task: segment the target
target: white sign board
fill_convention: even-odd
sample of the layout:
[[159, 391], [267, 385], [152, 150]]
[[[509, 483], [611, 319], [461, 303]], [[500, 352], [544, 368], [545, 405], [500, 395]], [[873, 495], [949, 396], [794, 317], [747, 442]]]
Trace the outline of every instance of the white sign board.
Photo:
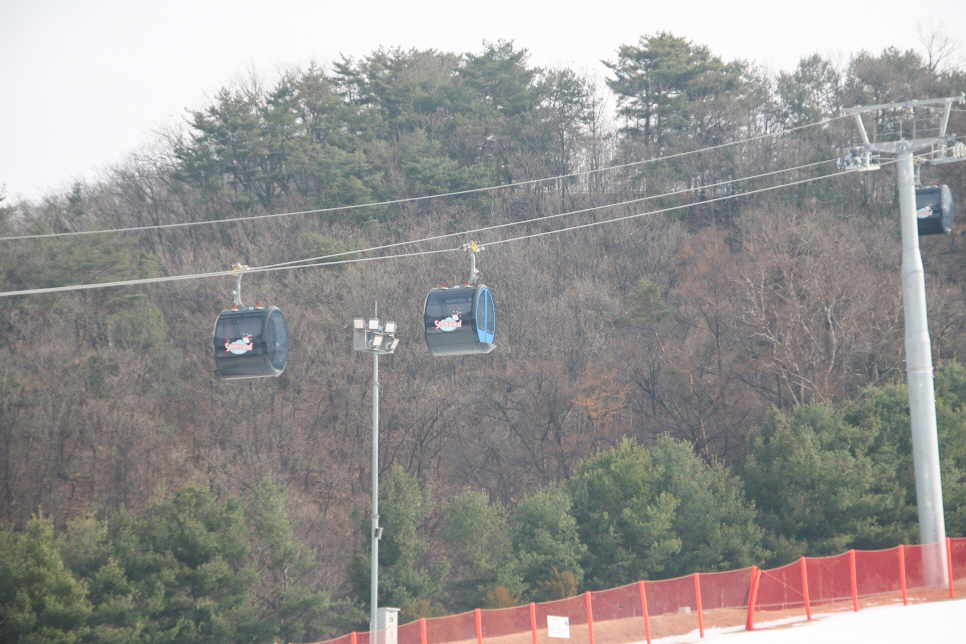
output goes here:
[[552, 638], [570, 639], [569, 617], [548, 616], [547, 617], [548, 636]]

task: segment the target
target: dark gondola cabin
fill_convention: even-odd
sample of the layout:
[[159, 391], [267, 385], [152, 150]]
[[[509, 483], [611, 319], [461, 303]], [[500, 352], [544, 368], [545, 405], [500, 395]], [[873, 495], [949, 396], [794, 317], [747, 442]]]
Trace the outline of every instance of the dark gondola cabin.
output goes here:
[[283, 315], [277, 307], [272, 306], [265, 308], [259, 307], [224, 310], [218, 317], [214, 327], [213, 340], [216, 368], [214, 372], [219, 378], [228, 379], [275, 377], [280, 376], [286, 365], [289, 349], [289, 342], [286, 324]]
[[948, 233], [952, 230], [954, 206], [951, 191], [947, 185], [935, 185], [916, 188], [916, 212], [919, 236]]
[[425, 342], [433, 356], [483, 354], [491, 352], [495, 347], [496, 311], [491, 292], [485, 285], [469, 285], [456, 287], [431, 289], [426, 299], [424, 309]]

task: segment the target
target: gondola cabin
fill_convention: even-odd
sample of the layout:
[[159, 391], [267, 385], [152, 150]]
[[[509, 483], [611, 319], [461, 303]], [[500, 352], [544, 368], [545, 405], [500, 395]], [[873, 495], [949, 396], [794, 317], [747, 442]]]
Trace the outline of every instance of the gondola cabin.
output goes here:
[[916, 212], [919, 236], [926, 235], [949, 233], [952, 229], [954, 204], [951, 192], [947, 185], [932, 185], [934, 186], [917, 187], [916, 192]]
[[215, 375], [222, 379], [235, 379], [269, 377], [276, 377], [282, 374], [286, 364], [289, 350], [289, 341], [286, 324], [281, 311], [275, 306], [266, 307], [249, 307], [222, 311], [216, 320], [213, 336], [213, 344], [216, 364]]
[[481, 354], [489, 353], [495, 348], [496, 310], [491, 292], [485, 285], [469, 285], [447, 288], [435, 288], [430, 291], [425, 301], [424, 312], [425, 340], [432, 356], [443, 356]]

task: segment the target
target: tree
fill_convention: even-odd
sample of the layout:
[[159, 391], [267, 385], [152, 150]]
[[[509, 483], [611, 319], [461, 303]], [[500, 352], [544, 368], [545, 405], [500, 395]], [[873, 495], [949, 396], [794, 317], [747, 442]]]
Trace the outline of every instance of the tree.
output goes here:
[[568, 186], [577, 182], [576, 177], [567, 176], [580, 170], [596, 115], [595, 92], [591, 82], [580, 77], [570, 69], [550, 69], [540, 76], [536, 92], [542, 99], [538, 109], [539, 118], [535, 122], [536, 158], [541, 160], [538, 169], [534, 169], [533, 174], [560, 177], [556, 182], [560, 196], [561, 209], [566, 206], [565, 200], [568, 193]]
[[707, 47], [695, 45], [689, 41], [666, 32], [660, 32], [650, 36], [642, 36], [637, 46], [623, 45], [619, 48], [617, 62], [604, 62], [616, 75], [606, 80], [607, 84], [617, 95], [617, 112], [624, 122], [622, 130], [626, 136], [663, 149], [671, 143], [674, 136], [687, 136], [688, 127], [696, 124], [699, 104], [738, 94], [742, 81], [742, 65], [723, 63], [719, 58], [712, 55]]
[[763, 532], [757, 522], [757, 515], [754, 505], [746, 500], [742, 481], [728, 469], [716, 462], [708, 463], [696, 455], [691, 443], [662, 435], [649, 450], [664, 491], [679, 501], [672, 520], [672, 529], [681, 541], [681, 551], [664, 565], [665, 575], [674, 577], [700, 571], [705, 572], [732, 570], [758, 564], [764, 559], [767, 553], [763, 545]]
[[85, 621], [91, 611], [84, 584], [75, 578], [65, 566], [53, 537], [53, 528], [49, 521], [35, 517], [19, 535], [7, 526], [0, 527], [0, 641], [11, 644], [73, 644], [80, 641], [85, 632]]
[[[254, 80], [248, 85], [232, 89], [224, 88], [219, 91], [213, 104], [204, 110], [193, 112], [190, 139], [179, 146], [176, 153], [181, 163], [181, 176], [206, 191], [213, 192], [228, 188], [236, 205], [244, 207], [253, 201], [269, 208], [283, 187], [281, 174], [288, 144], [277, 127], [269, 130], [268, 110], [260, 83]], [[283, 128], [285, 123], [274, 123]]]
[[470, 609], [481, 605], [487, 593], [497, 586], [512, 587], [515, 576], [510, 558], [510, 545], [507, 533], [507, 519], [505, 509], [497, 503], [491, 503], [486, 493], [479, 491], [464, 491], [450, 500], [442, 510], [445, 521], [444, 541], [452, 553], [450, 557], [450, 577], [447, 584], [450, 588], [448, 605], [455, 609]]
[[520, 575], [533, 601], [543, 601], [560, 598], [543, 596], [540, 591], [542, 584], [551, 583], [564, 573], [569, 574], [575, 586], [579, 586], [584, 576], [581, 562], [587, 550], [580, 540], [575, 519], [571, 513], [571, 499], [561, 488], [552, 487], [540, 490], [520, 502], [512, 512], [509, 525], [511, 545]]
[[739, 221], [744, 262], [735, 279], [738, 323], [745, 330], [737, 337], [746, 369], [745, 380], [754, 384], [769, 403], [779, 407], [829, 401], [850, 387], [855, 390], [894, 374], [899, 369], [901, 292], [891, 286], [895, 283], [894, 261], [898, 250], [886, 223], [842, 217], [837, 210], [794, 211], [780, 221], [769, 208], [745, 212]]
[[906, 101], [931, 96], [936, 86], [938, 77], [929, 67], [919, 54], [912, 50], [901, 51], [895, 47], [888, 47], [878, 57], [864, 50], [851, 58], [846, 71], [843, 100], [845, 105], [875, 105]]
[[[66, 536], [61, 546], [61, 553], [65, 563], [76, 578], [86, 580], [91, 610], [87, 623], [86, 642], [101, 643], [144, 641], [149, 630], [148, 618], [142, 607], [143, 598], [139, 586], [122, 567], [122, 553], [140, 552], [135, 535], [129, 530], [116, 531], [109, 536], [108, 522], [87, 518], [70, 522]], [[124, 515], [120, 518], [122, 523], [126, 523], [129, 517]]]
[[491, 108], [511, 119], [529, 111], [535, 106], [532, 84], [535, 79], [536, 71], [527, 67], [528, 53], [526, 49], [516, 50], [512, 41], [501, 40], [495, 43], [484, 42], [484, 51], [480, 54], [466, 54], [465, 63], [460, 70], [460, 76], [469, 88], [475, 92], [476, 96]]
[[[880, 387], [867, 387], [841, 405], [844, 421], [857, 428], [871, 440], [868, 453], [874, 464], [873, 489], [887, 500], [877, 512], [869, 533], [855, 543], [854, 547], [871, 549], [891, 547], [900, 543], [915, 543], [918, 533], [918, 521], [908, 395], [908, 390], [905, 385], [894, 384]], [[937, 394], [937, 407], [942, 408], [941, 399]]]
[[963, 47], [963, 42], [957, 38], [952, 37], [945, 31], [943, 23], [940, 19], [939, 26], [934, 26], [931, 19], [927, 25], [917, 24], [916, 29], [919, 41], [925, 50], [927, 66], [929, 70], [937, 73], [956, 68], [962, 62], [959, 52]]
[[304, 71], [285, 74], [274, 89], [265, 90], [257, 79], [220, 90], [211, 105], [202, 110], [193, 112], [188, 136], [175, 143], [174, 154], [177, 161], [176, 178], [201, 190], [203, 198], [208, 202], [226, 197], [235, 209], [245, 210], [257, 205], [269, 210], [286, 199], [304, 198], [314, 205], [350, 205], [370, 200], [369, 169], [356, 137], [355, 114], [336, 94], [330, 80], [317, 68], [313, 66]]
[[764, 555], [762, 530], [757, 525], [754, 507], [745, 499], [741, 481], [721, 465], [707, 463], [695, 455], [691, 444], [663, 435], [648, 450], [627, 440], [612, 451], [589, 460], [565, 486], [573, 501], [573, 511], [581, 541], [587, 548], [584, 564], [587, 585], [593, 589], [611, 587], [647, 578], [678, 576], [699, 571], [736, 569], [758, 563]]
[[[759, 504], [762, 525], [769, 531], [768, 541], [775, 550], [774, 563], [785, 563], [803, 554], [816, 556], [836, 554], [846, 549], [884, 549], [903, 543], [914, 543], [918, 537], [918, 518], [907, 387], [901, 384], [882, 387], [868, 387], [840, 405], [809, 405], [796, 408], [789, 416], [774, 411], [761, 427], [753, 429], [749, 437], [749, 452], [742, 471], [749, 497]], [[962, 405], [966, 370], [956, 363], [943, 364], [936, 373], [936, 404], [947, 531], [957, 535], [964, 526], [961, 504], [966, 457], [961, 446], [966, 438], [966, 408]]]
[[480, 136], [473, 143], [479, 147], [479, 158], [491, 168], [491, 180], [501, 184], [521, 180], [516, 162], [525, 144], [520, 135], [535, 115], [535, 110], [540, 101], [534, 87], [537, 71], [527, 66], [528, 53], [526, 49], [516, 50], [512, 41], [499, 41], [495, 43], [484, 43], [484, 51], [480, 54], [467, 54], [458, 72], [460, 78], [479, 107], [473, 111]]
[[946, 530], [949, 535], [966, 535], [966, 368], [955, 362], [943, 365], [937, 373], [936, 385], [937, 395], [937, 420], [941, 450], [941, 461]]
[[617, 320], [625, 339], [623, 346], [629, 357], [628, 376], [637, 394], [629, 398], [640, 420], [639, 435], [652, 438], [666, 433], [693, 444], [709, 463], [716, 458], [733, 464], [744, 450], [744, 437], [750, 421], [763, 414], [762, 406], [742, 380], [746, 367], [740, 360], [741, 329], [739, 319], [740, 307], [737, 299], [736, 276], [743, 274], [742, 256], [730, 247], [730, 235], [726, 226], [705, 226], [675, 247], [674, 257], [664, 279], [675, 286], [667, 289], [644, 277], [629, 291], [621, 315]]
[[94, 608], [93, 619], [94, 633], [109, 640], [124, 641], [132, 636], [146, 643], [179, 642], [246, 642], [259, 640], [261, 628], [250, 608], [256, 573], [248, 565], [249, 552], [243, 511], [237, 500], [217, 501], [210, 492], [195, 485], [187, 485], [175, 492], [170, 499], [155, 498], [141, 519], [122, 512], [111, 519], [105, 532], [92, 525], [81, 526], [69, 557], [72, 568], [92, 579]]
[[885, 528], [897, 509], [895, 495], [877, 486], [879, 478], [895, 467], [895, 463], [876, 462], [870, 453], [874, 451], [875, 433], [848, 423], [841, 412], [828, 405], [809, 405], [796, 408], [790, 416], [774, 410], [764, 424], [749, 434], [749, 450], [742, 472], [748, 495], [761, 510], [760, 522], [768, 534], [767, 546], [774, 552], [772, 563], [784, 564], [802, 555], [817, 556], [835, 555], [853, 547], [886, 544], [876, 543], [883, 534], [878, 517], [885, 516]]
[[626, 439], [616, 448], [585, 462], [564, 486], [572, 501], [572, 511], [581, 541], [588, 549], [583, 564], [586, 585], [592, 589], [610, 588], [663, 574], [670, 558], [680, 553], [682, 541], [673, 529], [673, 518], [680, 501], [663, 489], [659, 473], [648, 451]]
[[785, 127], [792, 128], [821, 121], [834, 115], [841, 106], [842, 74], [829, 59], [817, 54], [802, 58], [792, 73], [780, 72], [777, 81], [776, 90], [780, 111], [780, 119]]
[[506, 530], [506, 511], [497, 504], [491, 503], [487, 495], [480, 491], [467, 491], [457, 495], [442, 509], [446, 524], [444, 538], [447, 543], [455, 552], [453, 571], [472, 578], [490, 577], [501, 560], [505, 560], [509, 551]]
[[[430, 560], [428, 540], [422, 535], [424, 522], [428, 517], [431, 506], [431, 496], [429, 491], [421, 488], [418, 479], [405, 473], [401, 468], [395, 468], [381, 486], [379, 492], [380, 526], [384, 529], [379, 549], [379, 576], [378, 597], [379, 605], [394, 605], [410, 613], [419, 600], [428, 602], [427, 607], [437, 600], [449, 570], [447, 563]], [[353, 559], [353, 581], [356, 597], [368, 600], [370, 573], [367, 539], [365, 551]], [[362, 530], [369, 535], [370, 527], [367, 521]]]
[[305, 641], [339, 633], [358, 624], [362, 613], [347, 603], [330, 603], [327, 593], [315, 591], [310, 573], [317, 566], [303, 546], [295, 540], [280, 487], [265, 480], [256, 487], [247, 514], [237, 500], [216, 501], [209, 492], [190, 484], [180, 489], [169, 500], [155, 499], [142, 519], [122, 511], [107, 521], [85, 519], [71, 522], [60, 551], [69, 570], [86, 582], [91, 609], [84, 641], [100, 643], [140, 641], [149, 643], [179, 641], [204, 642]]
[[[258, 622], [261, 639], [287, 642], [316, 640], [329, 635], [335, 636], [348, 627], [353, 618], [358, 618], [360, 612], [345, 604], [333, 606], [328, 593], [313, 590], [310, 574], [318, 566], [304, 546], [294, 538], [283, 489], [272, 480], [263, 480], [255, 489], [247, 519], [253, 544], [250, 555], [258, 576], [254, 591], [254, 604], [258, 614]], [[348, 618], [338, 618], [336, 608], [348, 613]]]
[[10, 221], [16, 210], [13, 206], [2, 204], [6, 199], [6, 192], [4, 184], [0, 184], [0, 233], [6, 234], [9, 229]]

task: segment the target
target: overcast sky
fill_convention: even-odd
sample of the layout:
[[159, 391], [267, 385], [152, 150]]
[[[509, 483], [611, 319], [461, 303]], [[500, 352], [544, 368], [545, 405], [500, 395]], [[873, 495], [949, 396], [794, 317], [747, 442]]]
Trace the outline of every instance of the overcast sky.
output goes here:
[[75, 180], [95, 180], [101, 171], [155, 140], [157, 130], [183, 122], [187, 110], [201, 108], [215, 91], [251, 70], [268, 79], [274, 71], [314, 61], [325, 65], [345, 55], [359, 59], [381, 47], [480, 53], [485, 41], [511, 40], [530, 54], [530, 65], [567, 67], [602, 79], [608, 73], [600, 60], [614, 60], [620, 44], [636, 44], [641, 36], [666, 31], [708, 48], [723, 60], [746, 59], [775, 70], [792, 70], [801, 57], [816, 53], [847, 58], [863, 49], [878, 54], [887, 46], [922, 50], [917, 25], [928, 33], [942, 26], [948, 36], [966, 42], [966, 0], [819, 0], [784, 2], [772, 0], [594, 0], [586, 2], [511, 0], [361, 0], [260, 0], [0, 0], [0, 181], [9, 203], [63, 191]]

